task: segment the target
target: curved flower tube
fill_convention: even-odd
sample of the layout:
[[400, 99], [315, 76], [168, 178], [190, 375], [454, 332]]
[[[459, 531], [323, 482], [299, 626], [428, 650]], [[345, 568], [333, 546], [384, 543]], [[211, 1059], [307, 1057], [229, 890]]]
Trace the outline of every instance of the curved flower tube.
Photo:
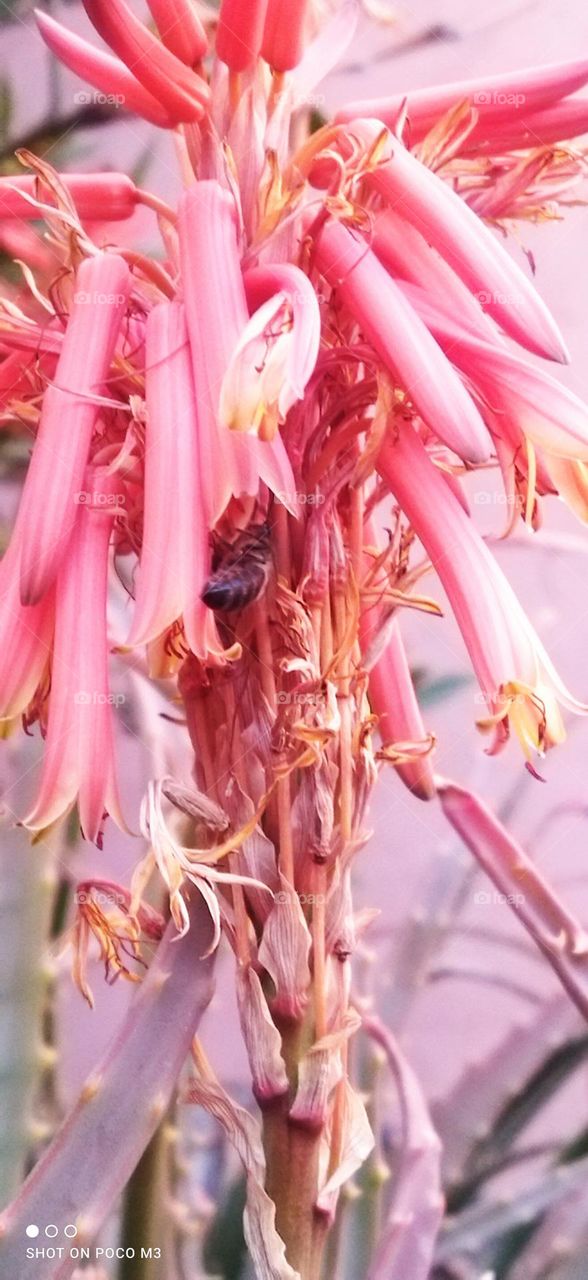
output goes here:
[[554, 105], [515, 119], [508, 117], [494, 123], [481, 120], [468, 136], [461, 149], [462, 154], [468, 155], [482, 149], [493, 150], [498, 153], [542, 146], [549, 146], [557, 142], [578, 138], [588, 132], [588, 100], [584, 98], [569, 98], [558, 102]]
[[[68, 174], [63, 176], [63, 184], [75, 204], [79, 218], [83, 221], [95, 220], [98, 207], [103, 219], [108, 222], [122, 220], [131, 217], [137, 208], [137, 188], [127, 175], [109, 172], [96, 174]], [[38, 218], [40, 212], [34, 201], [39, 198], [39, 185], [37, 179], [27, 174], [0, 178], [0, 219], [8, 219], [32, 221]], [[40, 198], [49, 205], [53, 204], [52, 194], [44, 190], [42, 183]]]
[[227, 431], [221, 434], [219, 407], [222, 384], [234, 349], [247, 323], [248, 315], [237, 243], [237, 226], [234, 199], [216, 181], [199, 182], [183, 195], [178, 212], [178, 227], [185, 305], [199, 417], [199, 443], [201, 472], [208, 478], [204, 498], [208, 525], [213, 528], [233, 494], [254, 492], [258, 487], [252, 457], [243, 451], [237, 456], [236, 441]]
[[189, 67], [194, 68], [208, 53], [208, 43], [206, 32], [191, 0], [148, 0], [149, 9], [153, 17], [164, 45], [179, 59]]
[[[177, 619], [183, 618], [187, 641], [193, 653], [204, 660], [208, 653], [222, 650], [210, 611], [200, 599], [209, 568], [208, 529], [204, 516], [203, 488], [198, 451], [198, 419], [184, 309], [179, 303], [161, 303], [150, 312], [146, 326], [146, 397], [147, 411], [145, 469], [145, 508], [142, 544], [132, 628], [128, 641], [131, 646], [146, 643], [160, 635]], [[174, 506], [170, 511], [170, 494], [174, 494]]]
[[502, 335], [488, 315], [484, 312], [480, 303], [437, 251], [427, 241], [424, 235], [392, 209], [387, 209], [377, 215], [374, 224], [370, 244], [380, 260], [397, 281], [406, 281], [421, 288], [436, 298], [443, 297], [447, 310], [460, 317], [460, 322], [481, 337], [498, 344], [504, 342]]
[[[384, 148], [384, 158], [369, 174], [367, 182], [402, 218], [416, 226], [454, 270], [506, 333], [534, 353], [565, 363], [569, 358], [558, 327], [544, 303], [524, 274], [500, 243], [453, 190], [388, 134]], [[381, 132], [379, 121], [355, 121], [352, 131], [365, 142], [376, 139]]]
[[440, 305], [419, 289], [402, 285], [409, 300], [452, 361], [468, 379], [468, 384], [477, 387], [490, 406], [495, 427], [500, 430], [501, 418], [505, 419], [509, 427], [516, 424], [521, 432], [536, 445], [558, 456], [583, 461], [588, 460], [588, 406], [569, 389], [544, 370], [523, 359], [503, 345], [493, 344], [469, 331], [446, 310], [445, 304]]
[[528, 760], [532, 749], [542, 752], [566, 737], [558, 704], [583, 715], [588, 709], [567, 692], [510, 586], [479, 534], [428, 455], [413, 427], [400, 427], [396, 440], [386, 439], [378, 458], [378, 469], [423, 545], [445, 589], [466, 646], [487, 707], [487, 715], [480, 720], [481, 727], [496, 727], [496, 747], [512, 724]]
[[98, 842], [105, 811], [124, 829], [115, 774], [112, 710], [117, 697], [110, 692], [108, 673], [108, 649], [106, 612], [109, 547], [113, 520], [122, 509], [122, 495], [116, 480], [101, 467], [86, 474], [86, 488], [80, 493], [76, 521], [68, 554], [61, 567], [56, 586], [56, 616], [49, 713], [42, 774], [36, 803], [22, 822], [32, 831], [44, 831], [69, 811], [77, 800], [82, 831], [87, 840]]
[[0, 720], [11, 719], [23, 713], [33, 698], [48, 667], [51, 650], [55, 606], [54, 593], [49, 591], [37, 605], [25, 606], [20, 602], [20, 552], [22, 540], [22, 519], [17, 518], [9, 546], [0, 563]]
[[113, 254], [100, 253], [81, 264], [77, 274], [73, 304], [66, 329], [54, 379], [45, 392], [39, 429], [22, 495], [21, 597], [23, 604], [35, 604], [48, 590], [54, 581], [77, 519], [77, 494], [81, 491], [93, 433], [100, 411], [99, 396], [103, 394], [131, 287], [130, 271], [123, 259]]
[[[416, 694], [399, 625], [395, 620], [389, 633], [385, 649], [369, 671], [369, 701], [378, 718], [378, 728], [384, 748], [398, 746], [398, 762], [393, 759], [397, 773], [410, 791], [420, 799], [427, 800], [434, 798], [436, 791], [430, 751], [431, 741], [426, 732]], [[368, 631], [363, 629], [367, 640]]]
[[421, 141], [441, 117], [462, 101], [472, 102], [483, 128], [498, 122], [512, 120], [514, 108], [524, 104], [522, 115], [550, 107], [559, 100], [588, 84], [588, 60], [580, 59], [566, 63], [559, 63], [522, 70], [433, 86], [379, 99], [358, 101], [347, 104], [337, 112], [336, 121], [345, 123], [361, 117], [372, 116], [393, 129], [401, 111], [406, 110], [410, 124], [410, 137], [412, 146]]
[[[237, 436], [220, 419], [220, 406], [223, 382], [247, 325], [249, 317], [238, 249], [235, 205], [232, 196], [215, 181], [201, 181], [183, 194], [178, 213], [178, 225], [186, 314], [197, 398], [201, 474], [206, 477], [204, 500], [209, 527], [217, 522], [232, 495], [257, 493], [260, 477], [274, 493], [294, 494], [295, 486], [291, 470], [280, 436], [270, 442], [250, 436]], [[263, 403], [263, 385], [252, 367], [259, 402]], [[260, 422], [264, 414], [254, 411], [256, 421]]]
[[184, 114], [172, 113], [157, 100], [136, 78], [124, 63], [107, 52], [96, 48], [83, 38], [69, 31], [53, 18], [41, 10], [35, 10], [35, 17], [41, 36], [48, 47], [62, 63], [88, 83], [104, 93], [115, 96], [127, 110], [134, 112], [159, 127], [172, 128]]
[[[433, 737], [426, 732], [417, 697], [398, 619], [378, 616], [382, 613], [372, 601], [363, 609], [360, 620], [360, 633], [362, 660], [368, 675], [368, 691], [371, 708], [378, 717], [378, 730], [383, 746], [383, 758], [391, 760], [399, 777], [413, 794], [423, 800], [433, 799], [436, 792], [432, 760]], [[382, 538], [374, 520], [367, 522], [366, 535], [379, 556], [382, 549]]]
[[474, 462], [486, 461], [492, 451], [491, 439], [477, 409], [451, 365], [414, 310], [406, 302], [401, 291], [362, 238], [340, 223], [330, 221], [319, 234], [316, 249], [316, 264], [359, 324], [364, 334], [389, 370], [399, 376], [402, 384], [418, 411], [436, 434], [462, 457]]
[[183, 62], [154, 36], [133, 13], [124, 0], [84, 0], [84, 6], [93, 25], [105, 41], [134, 74], [147, 91], [161, 102], [165, 109], [182, 121], [187, 122], [199, 120], [210, 98], [210, 92], [204, 80], [189, 70]]

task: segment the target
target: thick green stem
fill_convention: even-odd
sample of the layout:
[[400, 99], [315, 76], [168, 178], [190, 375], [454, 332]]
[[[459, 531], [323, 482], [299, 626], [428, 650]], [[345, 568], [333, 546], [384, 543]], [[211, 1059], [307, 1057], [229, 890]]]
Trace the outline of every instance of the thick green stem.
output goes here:
[[316, 1202], [319, 1184], [319, 1158], [321, 1129], [311, 1129], [290, 1120], [289, 1109], [297, 1086], [298, 1064], [311, 1039], [312, 1027], [309, 1023], [285, 1024], [281, 1027], [283, 1053], [291, 1085], [290, 1095], [277, 1100], [264, 1110], [263, 1121], [267, 1173], [266, 1188], [276, 1207], [276, 1227], [285, 1245], [288, 1262], [299, 1274], [302, 1280], [320, 1280], [320, 1251], [316, 1246]]
[[[127, 1186], [125, 1197], [120, 1236], [122, 1246], [135, 1248], [135, 1257], [125, 1257], [120, 1266], [119, 1280], [162, 1280], [167, 1273], [167, 1266], [165, 1258], [168, 1227], [166, 1209], [166, 1199], [169, 1193], [169, 1152], [170, 1128], [167, 1118], [158, 1128], [140, 1160]], [[151, 1256], [142, 1256], [142, 1249], [148, 1254], [151, 1250]]]
[[320, 1134], [290, 1123], [285, 1106], [278, 1115], [272, 1107], [273, 1114], [266, 1113], [266, 1132], [269, 1127], [271, 1144], [268, 1149], [268, 1173], [266, 1187], [276, 1206], [276, 1227], [286, 1247], [286, 1255], [290, 1264], [300, 1275], [302, 1280], [316, 1280], [313, 1243], [315, 1212], [314, 1207], [318, 1190], [318, 1159]]

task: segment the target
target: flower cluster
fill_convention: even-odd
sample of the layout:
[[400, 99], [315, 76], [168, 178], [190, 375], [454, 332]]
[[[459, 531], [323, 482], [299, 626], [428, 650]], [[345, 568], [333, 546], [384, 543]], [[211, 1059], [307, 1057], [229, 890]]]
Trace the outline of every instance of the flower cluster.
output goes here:
[[[564, 737], [561, 709], [587, 711], [566, 689], [469, 512], [461, 478], [477, 468], [499, 467], [514, 515], [535, 526], [542, 497], [558, 493], [582, 517], [588, 510], [588, 408], [526, 352], [555, 363], [568, 358], [557, 325], [530, 281], [489, 225], [553, 217], [585, 170], [583, 153], [569, 140], [588, 126], [588, 108], [575, 92], [588, 81], [586, 61], [351, 106], [311, 133], [305, 108], [317, 81], [353, 34], [354, 6], [223, 0], [218, 19], [187, 0], [148, 0], [158, 34], [137, 19], [124, 0], [83, 0], [108, 54], [39, 13], [39, 29], [52, 51], [84, 79], [175, 136], [184, 188], [174, 209], [120, 175], [58, 175], [34, 156], [20, 156], [33, 174], [0, 181], [0, 217], [9, 222], [46, 219], [47, 257], [23, 229], [24, 290], [0, 303], [2, 422], [23, 424], [35, 438], [16, 523], [0, 572], [0, 716], [41, 725], [46, 750], [39, 792], [24, 825], [41, 832], [77, 806], [85, 838], [99, 841], [105, 812], [120, 823], [109, 649], [146, 650], [149, 673], [180, 692], [195, 756], [193, 788], [155, 778], [144, 803], [143, 830], [150, 845], [124, 913], [124, 939], [134, 956], [144, 883], [158, 866], [180, 933], [190, 925], [186, 901], [195, 885], [237, 955], [239, 1007], [257, 1098], [270, 1115], [277, 1152], [282, 1125], [297, 1159], [316, 1141], [294, 1234], [293, 1207], [274, 1167], [267, 1181], [291, 1265], [308, 1277], [342, 1185], [368, 1152], [371, 1140], [364, 1105], [346, 1081], [346, 1051], [358, 1020], [349, 1003], [348, 958], [366, 921], [353, 913], [348, 878], [379, 760], [388, 760], [417, 797], [434, 797], [433, 738], [423, 725], [400, 630], [403, 608], [421, 610], [430, 629], [440, 608], [415, 588], [431, 565], [439, 576], [466, 644], [486, 709], [480, 723], [497, 751], [514, 731], [528, 762]], [[116, 228], [141, 204], [156, 211], [162, 256], [151, 260], [117, 242]], [[129, 630], [113, 639], [107, 625], [107, 586], [113, 563], [128, 592]], [[110, 965], [126, 972], [105, 914], [84, 911], [83, 935], [94, 929]], [[97, 218], [109, 226], [106, 243], [92, 239]]]

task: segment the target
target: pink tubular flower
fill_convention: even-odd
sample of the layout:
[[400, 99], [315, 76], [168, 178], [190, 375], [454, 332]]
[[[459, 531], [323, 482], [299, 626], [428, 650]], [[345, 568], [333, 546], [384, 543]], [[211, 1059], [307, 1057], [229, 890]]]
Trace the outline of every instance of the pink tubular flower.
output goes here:
[[[34, 271], [49, 277], [56, 269], [58, 264], [58, 259], [48, 244], [40, 239], [36, 230], [19, 219], [4, 219], [0, 214], [0, 252], [24, 263]], [[2, 188], [0, 184], [0, 201], [2, 193]]]
[[397, 374], [417, 410], [439, 437], [462, 457], [477, 462], [485, 461], [491, 454], [492, 446], [488, 432], [477, 409], [451, 365], [414, 310], [406, 302], [402, 292], [363, 240], [340, 222], [330, 221], [320, 233], [316, 251], [316, 264], [353, 315], [376, 352], [390, 370]]
[[[363, 611], [360, 622], [362, 661], [369, 678], [368, 691], [371, 708], [378, 717], [378, 730], [383, 746], [383, 758], [392, 761], [399, 776], [411, 792], [420, 799], [429, 800], [435, 796], [435, 783], [431, 757], [434, 740], [425, 729], [397, 617], [377, 616], [382, 613], [372, 602]], [[372, 518], [367, 524], [366, 534], [378, 555], [383, 550], [381, 537]]]
[[441, 304], [409, 285], [405, 290], [410, 301], [453, 362], [466, 376], [470, 384], [478, 388], [491, 409], [495, 429], [500, 434], [503, 421], [506, 435], [516, 424], [522, 434], [540, 447], [558, 456], [588, 461], [588, 406], [548, 373], [516, 355], [505, 346], [493, 343], [467, 330], [461, 321], [448, 312], [444, 300]]
[[527, 70], [438, 85], [385, 98], [352, 102], [339, 110], [335, 119], [342, 123], [366, 116], [374, 117], [393, 129], [401, 111], [406, 109], [410, 126], [410, 138], [412, 146], [422, 140], [443, 115], [463, 101], [472, 102], [483, 128], [490, 124], [512, 120], [514, 106], [525, 105], [521, 114], [525, 120], [529, 113], [549, 107], [588, 83], [588, 61], [583, 59], [561, 64], [552, 64]]
[[180, 121], [189, 122], [199, 120], [210, 98], [210, 92], [204, 80], [189, 70], [184, 63], [152, 34], [133, 13], [124, 0], [84, 0], [84, 7], [97, 32], [133, 73], [147, 91], [159, 101], [170, 114]]
[[502, 336], [488, 315], [483, 311], [479, 301], [420, 232], [391, 209], [386, 209], [375, 218], [371, 246], [393, 277], [399, 281], [406, 281], [419, 287], [436, 298], [443, 298], [447, 308], [460, 317], [460, 322], [470, 330], [496, 343], [502, 342]]
[[[84, 221], [95, 219], [98, 208], [105, 222], [123, 220], [132, 216], [137, 207], [137, 190], [131, 179], [123, 174], [110, 172], [95, 174], [63, 174], [62, 182], [74, 201], [79, 218]], [[35, 200], [40, 200], [50, 206], [54, 203], [52, 193], [44, 191], [43, 184], [39, 185], [36, 178], [26, 174], [0, 178], [0, 219], [33, 220], [39, 218], [39, 210]]]
[[22, 537], [22, 519], [18, 518], [9, 545], [0, 564], [0, 719], [10, 719], [23, 713], [34, 696], [49, 662], [54, 618], [54, 592], [49, 592], [37, 605], [23, 606], [20, 600], [19, 566]]
[[396, 440], [387, 440], [379, 453], [378, 469], [422, 543], [448, 597], [483, 694], [489, 714], [481, 720], [481, 727], [497, 726], [497, 746], [511, 723], [528, 759], [531, 749], [542, 751], [566, 737], [557, 703], [579, 714], [588, 710], [568, 693], [511, 588], [477, 530], [431, 460], [414, 429], [401, 426]]
[[48, 47], [62, 63], [85, 81], [106, 94], [112, 94], [121, 99], [124, 107], [159, 127], [172, 128], [178, 121], [177, 109], [172, 112], [141, 84], [123, 62], [106, 51], [96, 48], [83, 38], [69, 31], [49, 15], [40, 10], [35, 10], [36, 22], [43, 39]]
[[233, 72], [242, 72], [254, 63], [259, 53], [263, 37], [267, 6], [267, 0], [250, 0], [245, 6], [241, 0], [222, 0], [220, 8], [216, 42], [216, 54]]
[[274, 71], [283, 72], [293, 69], [301, 60], [304, 51], [305, 27], [308, 8], [308, 0], [268, 0], [262, 47], [261, 53]]
[[[246, 297], [238, 252], [236, 215], [233, 197], [215, 181], [201, 181], [185, 193], [180, 203], [178, 221], [185, 304], [196, 391], [201, 472], [206, 478], [204, 499], [209, 527], [214, 527], [232, 495], [257, 493], [260, 477], [273, 492], [293, 493], [295, 487], [289, 463], [279, 434], [271, 442], [230, 432], [220, 418], [220, 403], [223, 381], [249, 320]], [[251, 376], [256, 378], [261, 401], [262, 389], [258, 374], [252, 367]]]
[[21, 597], [23, 604], [35, 604], [53, 583], [76, 521], [76, 496], [81, 489], [92, 437], [100, 410], [99, 397], [103, 395], [131, 286], [130, 272], [124, 260], [116, 255], [100, 253], [93, 258], [84, 260], [77, 272], [73, 305], [65, 333], [54, 380], [45, 392], [40, 424], [22, 496]]
[[98, 840], [105, 810], [123, 827], [115, 777], [112, 708], [113, 698], [109, 690], [107, 624], [106, 614], [109, 547], [113, 518], [121, 508], [121, 496], [116, 480], [102, 468], [86, 472], [85, 488], [80, 495], [75, 526], [68, 553], [59, 572], [56, 590], [56, 618], [47, 737], [39, 792], [35, 805], [23, 822], [31, 830], [40, 831], [52, 825], [70, 810], [77, 799], [82, 830], [87, 840]]
[[378, 728], [384, 747], [397, 748], [398, 762], [392, 756], [398, 775], [413, 794], [423, 800], [433, 799], [436, 792], [430, 750], [432, 742], [425, 730], [399, 626], [394, 622], [383, 651], [369, 671], [369, 701], [378, 718]]
[[208, 50], [208, 43], [206, 33], [191, 0], [148, 0], [149, 7], [164, 45], [179, 59], [192, 69], [205, 57]]
[[183, 617], [187, 641], [194, 653], [204, 660], [209, 651], [220, 648], [211, 612], [200, 600], [208, 568], [208, 528], [204, 518], [202, 484], [198, 458], [197, 413], [184, 309], [179, 303], [161, 303], [149, 313], [146, 329], [146, 391], [147, 419], [145, 443], [145, 506], [142, 547], [132, 628], [128, 644], [138, 645], [156, 638], [176, 620]]
[[495, 122], [481, 119], [465, 141], [461, 149], [462, 154], [469, 155], [481, 150], [493, 150], [498, 153], [506, 151], [549, 146], [557, 142], [580, 137], [588, 132], [588, 100], [584, 98], [566, 98], [550, 107], [514, 118], [510, 116]]
[[557, 975], [562, 985], [579, 1009], [584, 1019], [588, 1018], [588, 994], [586, 976], [586, 962], [588, 954], [588, 934], [578, 918], [567, 908], [557, 892], [545, 879], [526, 852], [513, 838], [496, 817], [476, 795], [448, 780], [438, 779], [439, 794], [444, 814], [480, 866], [518, 917], [520, 921]]
[[[534, 353], [563, 362], [568, 358], [563, 340], [556, 324], [542, 300], [521, 270], [500, 243], [458, 195], [445, 183], [388, 134], [384, 147], [384, 158], [370, 173], [367, 181], [402, 218], [415, 226], [438, 251], [507, 334]], [[358, 121], [352, 129], [364, 143], [376, 140], [381, 131], [379, 121]]]

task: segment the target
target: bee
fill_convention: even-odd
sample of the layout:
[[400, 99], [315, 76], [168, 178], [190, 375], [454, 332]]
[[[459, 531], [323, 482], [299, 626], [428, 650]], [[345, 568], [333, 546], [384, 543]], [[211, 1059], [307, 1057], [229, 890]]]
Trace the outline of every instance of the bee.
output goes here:
[[243, 609], [261, 596], [266, 588], [271, 564], [271, 548], [269, 524], [265, 522], [245, 529], [227, 549], [205, 584], [200, 597], [208, 607], [219, 612], [228, 612]]

